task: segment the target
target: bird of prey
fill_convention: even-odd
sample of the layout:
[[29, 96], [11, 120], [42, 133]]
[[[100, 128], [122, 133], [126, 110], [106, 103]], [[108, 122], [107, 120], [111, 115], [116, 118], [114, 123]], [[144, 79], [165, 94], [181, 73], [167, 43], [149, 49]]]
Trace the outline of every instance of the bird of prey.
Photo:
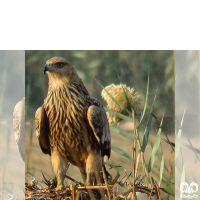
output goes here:
[[25, 98], [24, 98], [19, 102], [17, 103], [14, 109], [13, 114], [13, 124], [14, 130], [15, 140], [21, 156], [24, 162], [25, 160]]
[[41, 149], [45, 154], [49, 154], [51, 157], [53, 170], [57, 179], [57, 186], [56, 190], [61, 190], [64, 186], [64, 180], [66, 172], [66, 167], [69, 162], [78, 167], [80, 171], [85, 184], [90, 186], [93, 182], [97, 184], [102, 183], [102, 175], [101, 171], [104, 166], [103, 158], [105, 157], [110, 158], [111, 148], [110, 144], [111, 140], [109, 126], [106, 113], [99, 101], [90, 96], [81, 79], [78, 75], [75, 69], [66, 59], [59, 57], [54, 57], [48, 60], [47, 59], [44, 69], [44, 73], [47, 73], [49, 80], [48, 94], [42, 106], [36, 110], [35, 121], [36, 133]]

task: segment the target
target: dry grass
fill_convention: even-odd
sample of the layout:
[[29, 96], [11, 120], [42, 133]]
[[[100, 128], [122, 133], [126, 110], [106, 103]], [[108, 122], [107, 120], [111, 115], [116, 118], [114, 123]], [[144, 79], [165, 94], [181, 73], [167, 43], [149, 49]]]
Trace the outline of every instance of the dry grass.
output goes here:
[[[56, 191], [52, 186], [48, 186], [44, 188], [41, 188], [37, 183], [31, 184], [26, 183], [25, 188], [26, 199], [36, 200], [40, 199], [41, 200], [49, 199], [47, 200], [86, 200], [91, 199], [98, 200], [102, 199], [107, 200], [119, 200], [132, 199], [133, 189], [133, 184], [130, 184], [129, 188], [121, 193], [118, 192], [118, 183], [119, 175], [117, 175], [112, 181], [101, 185], [102, 186], [85, 186], [81, 183], [77, 183], [77, 181], [72, 178], [68, 176], [68, 178], [74, 181], [74, 184], [70, 183], [71, 184], [68, 183], [66, 188], [62, 191]], [[136, 182], [134, 187], [135, 189], [136, 195], [139, 191], [140, 195], [141, 193], [145, 194], [147, 198], [154, 197], [154, 199], [162, 200], [161, 199], [161, 191], [168, 193], [164, 188], [158, 187], [156, 181], [152, 178], [153, 187], [149, 188], [145, 186], [139, 182]], [[103, 191], [104, 196], [100, 196], [99, 190], [103, 190], [104, 192]], [[47, 181], [45, 177], [44, 178], [44, 182], [46, 182]]]

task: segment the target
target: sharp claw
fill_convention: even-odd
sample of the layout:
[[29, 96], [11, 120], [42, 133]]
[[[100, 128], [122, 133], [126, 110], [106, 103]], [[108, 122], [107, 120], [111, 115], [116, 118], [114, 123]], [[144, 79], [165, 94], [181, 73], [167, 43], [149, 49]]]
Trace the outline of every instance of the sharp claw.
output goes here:
[[52, 178], [50, 178], [48, 181], [47, 179], [44, 175], [42, 172], [42, 174], [44, 179], [45, 180], [42, 180], [44, 184], [45, 182], [45, 185], [49, 186], [47, 187], [55, 188], [57, 184], [55, 178], [50, 179]]
[[50, 183], [46, 178], [43, 173], [42, 171], [42, 173], [44, 180], [42, 180], [48, 187], [50, 184]]
[[64, 189], [63, 185], [58, 185], [55, 190], [58, 191], [63, 190]]

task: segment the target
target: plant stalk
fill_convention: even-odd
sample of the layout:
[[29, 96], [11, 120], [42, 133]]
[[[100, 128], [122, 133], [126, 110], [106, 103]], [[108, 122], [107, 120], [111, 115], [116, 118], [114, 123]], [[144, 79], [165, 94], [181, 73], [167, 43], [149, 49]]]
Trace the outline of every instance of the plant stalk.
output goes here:
[[133, 170], [133, 197], [135, 197], [135, 179], [136, 175], [135, 174], [136, 158], [136, 141], [137, 143], [136, 134], [136, 129], [135, 118], [135, 114], [133, 110], [132, 110], [133, 126], [133, 136], [134, 138], [132, 151], [133, 155], [132, 158], [133, 158], [132, 162]]

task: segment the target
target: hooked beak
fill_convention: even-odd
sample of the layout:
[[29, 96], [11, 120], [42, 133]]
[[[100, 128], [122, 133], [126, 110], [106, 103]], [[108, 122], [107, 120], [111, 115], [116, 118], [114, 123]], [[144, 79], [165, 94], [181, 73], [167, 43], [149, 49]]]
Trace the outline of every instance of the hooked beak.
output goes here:
[[51, 68], [51, 66], [47, 64], [44, 66], [44, 74], [45, 74], [47, 70], [48, 72]]

